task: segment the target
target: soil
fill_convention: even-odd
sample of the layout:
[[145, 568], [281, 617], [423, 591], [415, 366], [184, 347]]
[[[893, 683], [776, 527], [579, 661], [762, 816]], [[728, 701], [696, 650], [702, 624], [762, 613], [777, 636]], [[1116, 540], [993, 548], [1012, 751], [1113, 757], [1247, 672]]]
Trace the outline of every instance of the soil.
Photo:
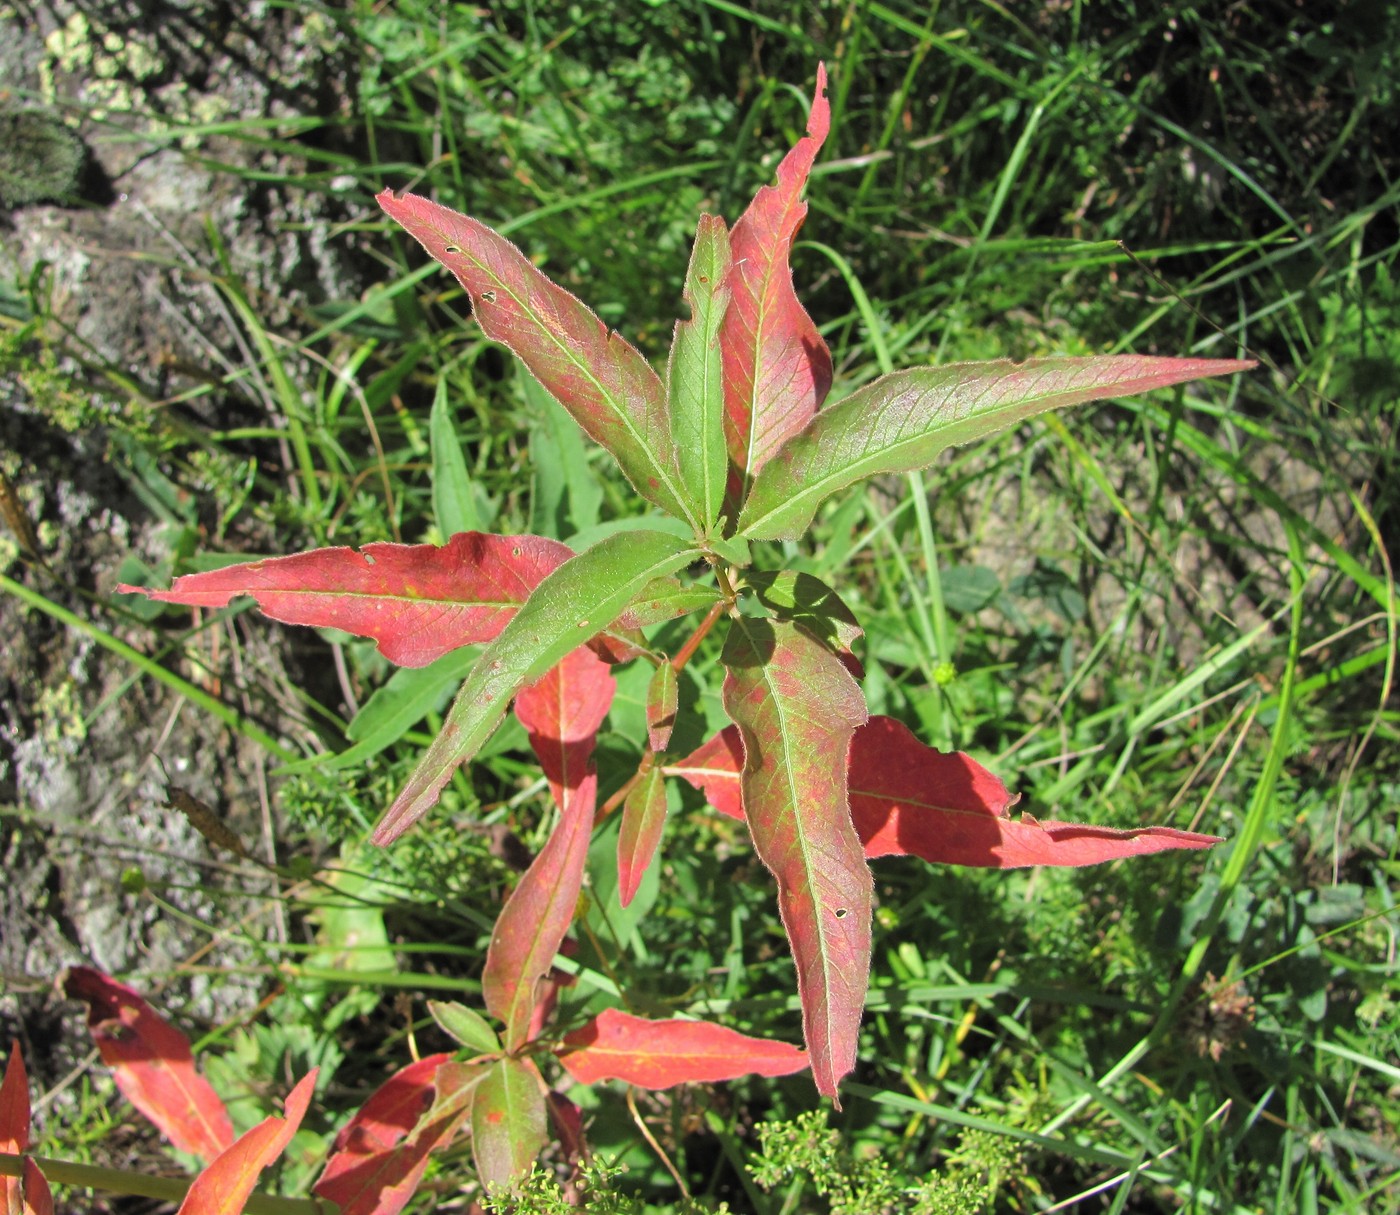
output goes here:
[[[0, 884], [0, 1040], [19, 1040], [30, 1070], [40, 1133], [82, 1100], [77, 1078], [90, 1049], [80, 1006], [64, 999], [55, 982], [73, 963], [147, 977], [142, 990], [190, 1030], [247, 1014], [264, 982], [230, 941], [204, 957], [213, 928], [249, 916], [257, 928], [268, 878], [212, 848], [168, 801], [173, 783], [209, 805], [261, 856], [273, 849], [278, 826], [262, 751], [97, 642], [92, 629], [149, 652], [153, 636], [140, 620], [113, 610], [109, 599], [125, 559], [168, 560], [172, 525], [207, 534], [219, 519], [221, 503], [187, 500], [159, 472], [132, 462], [130, 436], [179, 427], [183, 419], [269, 425], [265, 402], [253, 391], [219, 385], [228, 352], [249, 341], [213, 278], [235, 280], [271, 333], [307, 332], [316, 305], [356, 299], [377, 270], [342, 227], [360, 213], [344, 182], [312, 177], [311, 143], [298, 144], [299, 120], [343, 113], [355, 63], [334, 27], [281, 6], [189, 0], [0, 6], [0, 106], [65, 118], [89, 156], [66, 204], [41, 203], [0, 211], [0, 306], [27, 327], [0, 355], [0, 464], [9, 530], [0, 536], [0, 569], [52, 610], [0, 593], [0, 851], [7, 880]], [[289, 688], [306, 673], [264, 637], [232, 631], [205, 638], [210, 671], [180, 670], [237, 702], [234, 687], [259, 690], [246, 708], [262, 728], [293, 743], [305, 732]], [[167, 1155], [136, 1132], [91, 1145], [93, 1163], [169, 1169]], [[181, 132], [196, 124], [271, 121], [267, 139]], [[283, 459], [278, 444], [265, 444], [247, 457], [274, 471]], [[305, 137], [326, 148], [338, 138], [333, 122]], [[259, 537], [232, 535], [224, 546], [255, 545]], [[197, 387], [206, 390], [183, 405], [167, 403]]]

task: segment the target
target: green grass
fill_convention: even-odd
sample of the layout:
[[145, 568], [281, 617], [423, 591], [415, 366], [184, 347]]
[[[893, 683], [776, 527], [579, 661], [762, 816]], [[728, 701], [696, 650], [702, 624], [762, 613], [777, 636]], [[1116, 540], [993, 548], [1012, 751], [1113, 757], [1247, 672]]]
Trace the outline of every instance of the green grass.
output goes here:
[[[188, 259], [209, 278], [231, 332], [223, 366], [160, 406], [158, 427], [126, 425], [147, 390], [75, 345], [36, 284], [13, 284], [17, 367], [51, 387], [59, 349], [116, 404], [79, 424], [120, 429], [117, 460], [171, 529], [171, 564], [183, 569], [196, 526], [227, 550], [437, 537], [463, 523], [560, 536], [638, 511], [626, 489], [468, 323], [463, 296], [380, 217], [371, 194], [408, 185], [495, 224], [653, 357], [665, 352], [699, 208], [734, 218], [802, 128], [816, 59], [830, 67], [834, 131], [815, 173], [794, 275], [848, 389], [894, 364], [1114, 350], [1260, 357], [1257, 373], [1045, 420], [828, 508], [815, 541], [762, 556], [833, 580], [864, 625], [868, 700], [939, 744], [967, 748], [1001, 774], [1035, 817], [1199, 828], [1227, 838], [1211, 855], [1174, 854], [1081, 871], [998, 874], [878, 862], [874, 988], [833, 1151], [809, 1121], [770, 1135], [760, 1163], [754, 1126], [789, 1122], [815, 1105], [809, 1082], [746, 1083], [643, 1100], [639, 1109], [698, 1199], [770, 1215], [809, 1210], [1032, 1211], [1357, 1212], [1393, 1210], [1400, 1174], [1395, 917], [1397, 759], [1394, 427], [1400, 386], [1395, 64], [1400, 22], [1392, 6], [926, 5], [904, 0], [833, 7], [703, 0], [593, 7], [505, 1], [451, 8], [411, 1], [325, 10], [358, 59], [352, 111], [329, 153], [326, 120], [185, 130], [191, 155], [218, 156], [216, 137], [305, 158], [279, 185], [316, 192], [349, 174], [356, 240], [379, 261], [362, 294], [271, 328], [212, 232]], [[511, 870], [483, 833], [442, 829], [447, 820], [507, 825], [534, 849], [547, 832], [546, 797], [515, 729], [447, 789], [436, 823], [384, 853], [359, 846], [437, 724], [451, 674], [363, 762], [274, 781], [284, 859], [309, 871], [332, 860], [365, 877], [350, 900], [394, 949], [349, 979], [319, 958], [342, 927], [299, 949], [252, 920], [225, 927], [286, 989], [264, 1024], [291, 1024], [285, 1041], [231, 1026], [206, 1046], [225, 1084], [267, 1086], [321, 1058], [344, 1105], [434, 1034], [422, 999], [472, 987]], [[731, 825], [712, 821], [687, 790], [668, 835], [664, 876], [638, 899], [646, 915], [609, 915], [601, 841], [571, 1006], [621, 990], [639, 1008], [719, 1013], [740, 1029], [797, 1039], [794, 982], [767, 878]], [[592, 1143], [628, 1167], [610, 1183], [657, 1210], [678, 1202], [674, 1182], [614, 1092], [588, 1096]], [[599, 748], [604, 797], [635, 765], [645, 673], [628, 673]], [[170, 613], [145, 645], [172, 692], [208, 698], [161, 649], [189, 618]], [[62, 594], [11, 569], [3, 587], [107, 644], [98, 625], [60, 615]], [[685, 696], [719, 723], [715, 645], [687, 669]], [[323, 710], [308, 694], [298, 711], [331, 751], [345, 748], [350, 703]], [[340, 649], [360, 703], [392, 674], [368, 646]], [[225, 669], [224, 726], [258, 739], [231, 689], [272, 695]], [[325, 901], [315, 887], [284, 881], [278, 898], [295, 924]], [[215, 429], [199, 404], [251, 400], [257, 421]], [[470, 1173], [461, 1157], [434, 1167], [424, 1211]], [[92, 1140], [92, 1128], [53, 1126], [45, 1151]], [[282, 628], [241, 615], [226, 627], [284, 639]], [[251, 872], [231, 889], [267, 890]]]

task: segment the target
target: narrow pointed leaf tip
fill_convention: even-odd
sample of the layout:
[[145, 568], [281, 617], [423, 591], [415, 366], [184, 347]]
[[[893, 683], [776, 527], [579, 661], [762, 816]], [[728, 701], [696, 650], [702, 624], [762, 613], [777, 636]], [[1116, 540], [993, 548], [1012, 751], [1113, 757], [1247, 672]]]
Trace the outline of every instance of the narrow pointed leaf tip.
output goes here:
[[791, 1044], [748, 1036], [727, 1027], [705, 1022], [676, 1020], [656, 1021], [608, 1008], [586, 1025], [566, 1035], [559, 1053], [560, 1062], [576, 1081], [590, 1085], [603, 1080], [618, 1080], [646, 1089], [658, 1090], [689, 1082], [718, 1082], [752, 1074], [774, 1077], [788, 1075], [807, 1069], [808, 1054]]
[[[0, 1085], [0, 1151], [14, 1156], [26, 1152], [30, 1145], [30, 1129], [31, 1107], [27, 1073], [18, 1043], [12, 1043], [3, 1081]], [[0, 1215], [53, 1215], [53, 1198], [46, 1179], [33, 1159], [25, 1158], [19, 1176], [0, 1175]]]
[[1201, 378], [1249, 370], [1255, 363], [1229, 359], [1180, 359], [1129, 355], [1082, 358], [1058, 357], [913, 368], [885, 375], [820, 413], [765, 466], [755, 480], [739, 520], [739, 533], [750, 539], [796, 539], [807, 530], [821, 501], [839, 490], [873, 476], [912, 471], [928, 466], [945, 449], [1002, 431], [1038, 414], [1086, 402], [1128, 396]]
[[64, 980], [65, 995], [89, 1004], [88, 1025], [96, 1046], [122, 1094], [179, 1149], [211, 1161], [233, 1142], [233, 1127], [223, 1103], [209, 1083], [196, 1071], [189, 1039], [161, 1017], [135, 990], [88, 967], [71, 967]]
[[176, 1215], [240, 1215], [263, 1170], [283, 1153], [304, 1118], [313, 1093], [318, 1070], [314, 1068], [292, 1089], [284, 1104], [284, 1117], [270, 1116], [240, 1137], [201, 1172], [189, 1190]]
[[471, 298], [474, 317], [487, 336], [510, 349], [587, 434], [612, 454], [637, 492], [664, 511], [696, 525], [696, 515], [682, 481], [661, 379], [642, 355], [572, 294], [552, 282], [511, 242], [481, 222], [414, 194], [396, 196], [388, 189], [377, 197], [380, 207], [459, 280]]
[[385, 658], [404, 667], [423, 667], [455, 648], [492, 640], [543, 578], [574, 554], [564, 544], [538, 536], [506, 536], [470, 532], [455, 534], [445, 546], [371, 543], [358, 550], [346, 547], [327, 548], [178, 577], [169, 591], [151, 591], [122, 584], [120, 592], [144, 594], [159, 602], [218, 608], [239, 596], [251, 596], [265, 615], [287, 624], [336, 628], [377, 641]]
[[808, 212], [802, 196], [810, 171], [831, 127], [825, 66], [820, 64], [806, 132], [777, 168], [776, 183], [762, 187], [731, 233], [732, 270], [728, 281], [731, 297], [721, 328], [725, 412], [724, 427], [730, 462], [744, 479], [755, 475], [785, 442], [804, 428], [816, 413], [831, 385], [832, 367], [829, 349], [796, 295], [789, 260], [792, 243]]

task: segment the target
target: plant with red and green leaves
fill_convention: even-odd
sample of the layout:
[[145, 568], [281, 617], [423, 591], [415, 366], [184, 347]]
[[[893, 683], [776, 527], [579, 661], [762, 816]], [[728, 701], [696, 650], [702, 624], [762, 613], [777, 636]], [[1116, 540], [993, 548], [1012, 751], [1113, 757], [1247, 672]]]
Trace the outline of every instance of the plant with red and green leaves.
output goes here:
[[[439, 1018], [472, 1051], [470, 1108], [461, 1105], [483, 1179], [504, 1182], [526, 1171], [545, 1139], [550, 1107], [568, 1138], [573, 1120], [536, 1063], [552, 1053], [577, 1080], [619, 1079], [650, 1086], [810, 1067], [819, 1093], [833, 1100], [854, 1063], [871, 959], [872, 857], [913, 854], [931, 862], [992, 867], [1086, 864], [1168, 849], [1209, 847], [1214, 837], [1157, 827], [1120, 830], [1008, 817], [1014, 797], [971, 757], [927, 748], [896, 720], [867, 714], [853, 648], [862, 630], [835, 590], [809, 574], [755, 567], [754, 543], [802, 538], [825, 499], [864, 480], [926, 468], [944, 449], [990, 435], [1047, 411], [1247, 369], [1246, 361], [1113, 356], [911, 367], [882, 376], [829, 405], [833, 360], [794, 290], [788, 255], [807, 208], [801, 195], [831, 122], [821, 68], [805, 134], [732, 228], [710, 213], [700, 218], [683, 294], [691, 315], [677, 324], [665, 374], [490, 227], [421, 197], [383, 192], [378, 203], [463, 285], [484, 334], [509, 349], [591, 438], [606, 449], [653, 513], [579, 552], [545, 537], [457, 533], [442, 546], [377, 543], [307, 552], [178, 578], [158, 601], [216, 608], [247, 594], [273, 619], [369, 636], [391, 662], [420, 667], [461, 646], [484, 644], [441, 730], [372, 835], [386, 846], [429, 814], [454, 771], [479, 751], [513, 705], [548, 781], [559, 816], [552, 835], [510, 896], [493, 931], [481, 978], [486, 1015], [453, 1006]], [[575, 914], [590, 836], [601, 814], [622, 807], [617, 866], [624, 904], [655, 855], [663, 833], [668, 779], [700, 787], [717, 810], [746, 822], [756, 853], [776, 879], [779, 910], [796, 966], [806, 1053], [692, 1021], [650, 1022], [611, 1010], [559, 1038], [549, 1026], [557, 989], [549, 974]], [[612, 665], [632, 660], [652, 664], [644, 758], [620, 793], [599, 809], [592, 746], [613, 698]], [[711, 632], [722, 631], [723, 705], [733, 724], [687, 757], [669, 752], [680, 672]], [[689, 640], [671, 655], [654, 652], [645, 629], [691, 614], [700, 617]]]

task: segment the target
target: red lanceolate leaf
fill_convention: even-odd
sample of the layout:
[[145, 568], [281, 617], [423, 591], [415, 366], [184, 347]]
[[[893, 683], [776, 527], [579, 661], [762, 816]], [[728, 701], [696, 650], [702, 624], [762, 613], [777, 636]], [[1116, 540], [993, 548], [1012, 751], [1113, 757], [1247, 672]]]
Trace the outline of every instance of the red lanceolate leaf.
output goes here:
[[262, 1171], [280, 1156], [301, 1124], [313, 1093], [318, 1069], [313, 1068], [293, 1089], [284, 1102], [284, 1117], [271, 1116], [241, 1136], [201, 1172], [192, 1185], [176, 1215], [240, 1215]]
[[564, 809], [566, 793], [577, 790], [587, 771], [598, 730], [607, 714], [617, 686], [607, 663], [586, 646], [572, 651], [535, 683], [519, 691], [513, 709], [528, 734], [533, 749], [550, 784], [557, 805]]
[[548, 1111], [565, 1159], [571, 1163], [577, 1162], [587, 1156], [582, 1110], [578, 1105], [562, 1094], [551, 1091], [547, 1095]]
[[662, 662], [655, 670], [649, 684], [646, 707], [649, 746], [653, 752], [664, 752], [669, 744], [678, 711], [679, 689], [675, 670], [669, 662]]
[[579, 1029], [567, 1034], [559, 1054], [560, 1062], [575, 1080], [589, 1085], [604, 1080], [619, 1080], [647, 1089], [663, 1089], [687, 1082], [718, 1082], [749, 1074], [784, 1076], [806, 1069], [810, 1060], [801, 1048], [785, 1043], [752, 1037], [716, 1024], [682, 1020], [652, 1021], [610, 1008]]
[[494, 1064], [475, 1091], [471, 1116], [474, 1155], [480, 1180], [489, 1189], [509, 1186], [528, 1173], [546, 1140], [547, 1126], [545, 1086], [536, 1065], [531, 1060], [506, 1057]]
[[634, 896], [662, 838], [667, 810], [666, 791], [661, 768], [652, 767], [644, 774], [625, 799], [618, 840], [618, 865], [619, 899], [621, 906], [627, 907]]
[[596, 801], [597, 775], [591, 769], [568, 800], [552, 835], [511, 894], [495, 925], [482, 976], [482, 993], [487, 1010], [505, 1023], [504, 1046], [512, 1052], [528, 1041], [532, 1012], [537, 1004], [540, 984], [545, 980], [572, 920], [583, 878]]
[[[1005, 869], [1038, 865], [1074, 867], [1169, 850], [1207, 848], [1221, 841], [1218, 837], [1164, 827], [1117, 829], [1081, 824], [1006, 817], [1015, 800], [998, 778], [964, 753], [945, 753], [921, 743], [901, 722], [877, 715], [855, 733], [850, 750], [849, 789], [853, 822], [867, 857], [913, 855], [930, 862]], [[738, 730], [729, 726], [682, 761], [665, 769], [704, 791], [712, 807], [731, 818], [744, 817], [739, 775], [744, 757]]]
[[176, 1147], [210, 1162], [233, 1143], [233, 1128], [223, 1103], [208, 1082], [196, 1071], [188, 1038], [158, 1015], [137, 992], [98, 971], [85, 967], [71, 967], [63, 984], [68, 997], [85, 1001], [89, 1007], [88, 1025], [104, 1063], [111, 1069], [118, 1088]]
[[[341, 1215], [397, 1215], [417, 1189], [431, 1151], [449, 1139], [470, 1111], [470, 1089], [485, 1071], [451, 1063], [451, 1055], [439, 1054], [424, 1058], [397, 1071], [366, 1102], [338, 1134], [324, 1172], [313, 1188], [314, 1195], [340, 1204]], [[449, 1102], [447, 1088], [456, 1088], [461, 1100]], [[455, 1086], [448, 1082], [455, 1073], [461, 1073]]]
[[169, 591], [159, 592], [123, 585], [118, 590], [144, 594], [156, 601], [216, 608], [243, 594], [253, 597], [264, 614], [285, 623], [334, 628], [376, 640], [386, 659], [406, 667], [422, 667], [456, 648], [493, 639], [543, 578], [574, 554], [565, 546], [548, 538], [466, 532], [454, 535], [445, 546], [371, 543], [358, 550], [346, 547], [322, 549], [178, 577]]
[[[16, 1155], [26, 1152], [29, 1146], [30, 1117], [31, 1109], [27, 1075], [18, 1043], [13, 1043], [7, 1064], [4, 1079], [0, 1086], [0, 1152]], [[0, 1215], [53, 1215], [53, 1200], [47, 1181], [33, 1160], [26, 1157], [19, 1177], [0, 1176]]]
[[777, 879], [780, 912], [795, 959], [805, 1035], [819, 1092], [837, 1102], [839, 1080], [853, 1068], [869, 973], [873, 881], [851, 822], [846, 779], [846, 759], [852, 733], [868, 716], [858, 687], [839, 657], [808, 632], [795, 624], [739, 616], [734, 619], [721, 657], [727, 671], [723, 689], [724, 705], [743, 738], [745, 761], [739, 781], [756, 852]]
[[778, 167], [776, 184], [763, 187], [731, 231], [731, 297], [720, 331], [725, 387], [725, 438], [731, 462], [747, 483], [785, 441], [803, 429], [816, 413], [831, 384], [832, 366], [828, 348], [795, 294], [789, 262], [790, 248], [808, 209], [801, 196], [813, 163], [830, 129], [825, 66], [820, 64], [806, 133]]
[[549, 280], [512, 242], [478, 221], [411, 193], [398, 198], [388, 189], [376, 198], [382, 208], [458, 279], [471, 298], [473, 315], [487, 336], [511, 350], [593, 439], [612, 454], [638, 492], [662, 509], [695, 525], [696, 519], [682, 485], [662, 381], [642, 355], [570, 293]]

